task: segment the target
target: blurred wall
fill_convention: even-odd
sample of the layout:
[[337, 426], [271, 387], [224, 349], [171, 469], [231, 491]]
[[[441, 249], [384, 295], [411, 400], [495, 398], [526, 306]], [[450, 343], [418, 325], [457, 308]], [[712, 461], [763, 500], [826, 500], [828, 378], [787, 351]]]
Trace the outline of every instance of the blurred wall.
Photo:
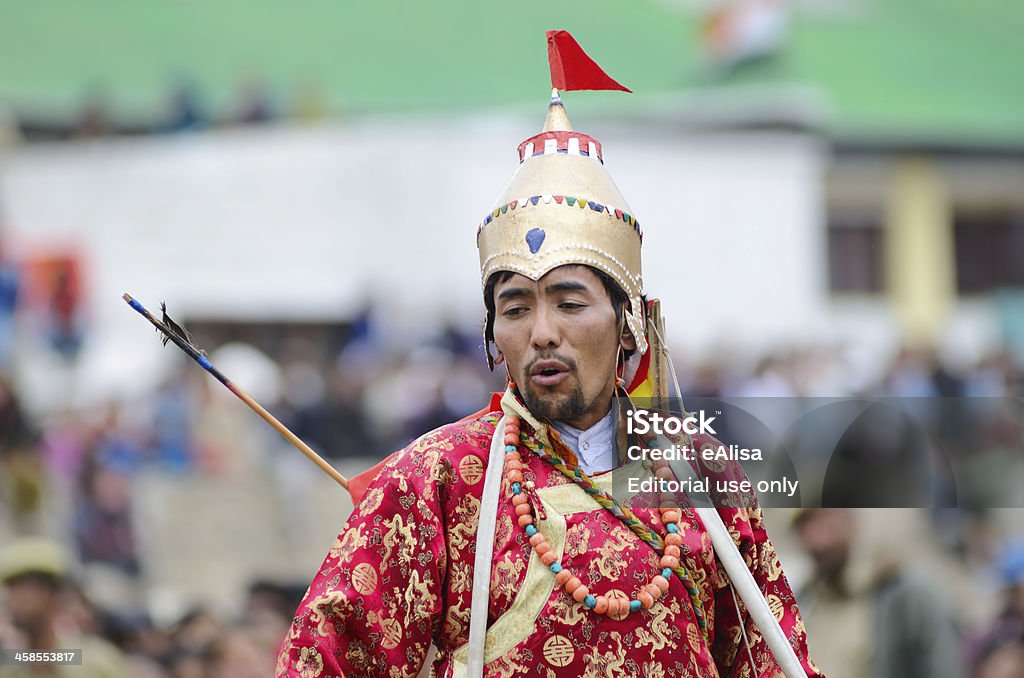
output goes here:
[[[119, 298], [126, 290], [153, 308], [163, 299], [178, 316], [247, 319], [331, 319], [348, 316], [369, 298], [389, 309], [396, 347], [447, 319], [477, 324], [483, 316], [474, 235], [476, 226], [515, 169], [515, 145], [539, 127], [540, 115], [531, 117], [381, 118], [312, 128], [287, 126], [141, 139], [104, 140], [17, 148], [0, 170], [0, 197], [14, 249], [26, 252], [71, 243], [83, 253], [87, 272], [90, 331], [79, 375], [95, 394], [139, 386], [139, 364], [155, 375], [168, 357]], [[672, 344], [700, 354], [721, 345], [753, 354], [794, 342], [831, 341], [860, 345], [868, 355], [894, 347], [901, 333], [885, 298], [830, 300], [825, 253], [825, 177], [831, 161], [829, 145], [814, 134], [777, 132], [693, 133], [665, 121], [640, 125], [605, 119], [576, 124], [604, 142], [607, 166], [640, 220], [645, 234], [645, 275], [647, 293], [663, 298]], [[993, 334], [988, 303], [957, 307], [960, 344], [982, 345]]]

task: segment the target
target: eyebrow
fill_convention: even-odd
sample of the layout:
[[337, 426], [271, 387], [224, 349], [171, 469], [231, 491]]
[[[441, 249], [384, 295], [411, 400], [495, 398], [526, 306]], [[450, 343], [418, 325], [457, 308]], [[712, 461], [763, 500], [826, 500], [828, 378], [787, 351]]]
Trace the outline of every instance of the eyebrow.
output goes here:
[[530, 291], [525, 288], [520, 287], [516, 288], [507, 288], [501, 291], [496, 297], [501, 300], [513, 298], [518, 298], [528, 296], [530, 295]]
[[553, 283], [545, 288], [546, 293], [550, 294], [558, 292], [575, 291], [588, 292], [589, 288], [585, 285], [579, 282], [573, 281], [562, 281], [564, 282]]
[[[579, 282], [573, 281], [562, 281], [550, 285], [545, 288], [545, 293], [550, 294], [561, 292], [588, 292], [589, 288], [585, 285]], [[521, 287], [516, 287], [512, 288], [507, 288], [498, 293], [497, 299], [502, 300], [532, 296], [532, 290]]]

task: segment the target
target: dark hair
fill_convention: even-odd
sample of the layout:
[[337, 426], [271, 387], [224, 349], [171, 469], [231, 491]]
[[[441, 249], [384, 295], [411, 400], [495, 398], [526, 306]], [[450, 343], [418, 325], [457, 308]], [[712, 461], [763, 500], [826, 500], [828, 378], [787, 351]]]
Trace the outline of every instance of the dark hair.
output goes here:
[[[497, 271], [489, 277], [484, 289], [484, 298], [486, 310], [486, 316], [484, 332], [485, 343], [484, 348], [487, 355], [489, 367], [493, 370], [493, 358], [490, 351], [490, 345], [494, 340], [493, 331], [495, 316], [494, 289], [497, 284], [505, 282], [511, 278], [516, 273], [511, 271]], [[594, 273], [600, 280], [611, 302], [615, 315], [617, 325], [621, 323], [623, 314], [629, 303], [628, 297], [624, 290], [608, 274], [601, 270], [585, 264], [569, 264], [566, 266], [582, 266]], [[633, 351], [625, 351], [627, 359]]]
[[28, 583], [43, 587], [55, 592], [61, 590], [63, 582], [61, 578], [53, 573], [34, 570], [28, 570], [9, 576], [2, 582], [7, 585], [15, 585], [23, 583]]

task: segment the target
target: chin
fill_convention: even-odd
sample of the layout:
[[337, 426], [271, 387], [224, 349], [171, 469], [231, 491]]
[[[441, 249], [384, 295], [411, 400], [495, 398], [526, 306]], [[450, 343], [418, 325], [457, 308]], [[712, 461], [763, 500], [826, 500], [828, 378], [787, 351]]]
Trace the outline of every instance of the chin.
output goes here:
[[570, 388], [569, 392], [555, 393], [548, 395], [542, 395], [532, 388], [523, 389], [523, 397], [526, 405], [535, 416], [551, 420], [560, 420], [575, 419], [585, 413], [584, 403], [581, 391], [577, 388]]

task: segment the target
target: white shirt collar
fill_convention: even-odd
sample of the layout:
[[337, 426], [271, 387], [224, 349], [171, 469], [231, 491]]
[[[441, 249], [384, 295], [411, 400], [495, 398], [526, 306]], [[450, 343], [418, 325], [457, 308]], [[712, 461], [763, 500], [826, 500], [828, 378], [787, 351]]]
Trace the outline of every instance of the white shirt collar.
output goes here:
[[559, 434], [562, 440], [578, 457], [582, 469], [587, 475], [610, 470], [615, 467], [615, 408], [612, 407], [607, 415], [586, 430], [577, 429], [563, 422], [553, 421], [551, 425]]

